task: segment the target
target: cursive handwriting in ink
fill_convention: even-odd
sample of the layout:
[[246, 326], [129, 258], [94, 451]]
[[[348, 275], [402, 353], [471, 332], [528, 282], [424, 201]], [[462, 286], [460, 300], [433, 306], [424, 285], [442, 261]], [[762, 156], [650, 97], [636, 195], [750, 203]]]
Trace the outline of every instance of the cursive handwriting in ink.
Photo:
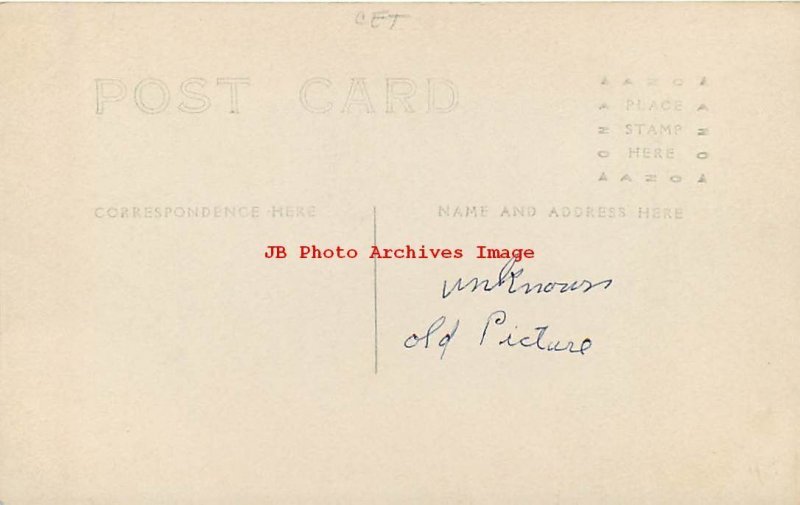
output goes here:
[[[415, 333], [406, 339], [403, 346], [407, 349], [413, 348], [422, 343], [426, 349], [429, 347], [431, 337], [443, 326], [446, 320], [446, 316], [439, 316], [429, 327], [423, 336], [419, 336]], [[440, 360], [444, 358], [444, 355], [450, 342], [454, 338], [459, 326], [460, 320], [457, 319], [452, 329], [442, 337], [439, 340], [438, 345], [441, 349]]]
[[[522, 347], [539, 349], [540, 351], [555, 352], [562, 352], [577, 353], [581, 355], [585, 355], [592, 345], [591, 339], [587, 337], [582, 340], [577, 348], [574, 340], [569, 340], [563, 343], [559, 340], [546, 339], [545, 334], [549, 327], [548, 325], [535, 327], [536, 336], [526, 335], [518, 337], [510, 331], [497, 341], [499, 345], [513, 347], [518, 345]], [[507, 314], [505, 310], [500, 309], [491, 313], [487, 319], [484, 326], [479, 345], [483, 345], [491, 328], [493, 328], [505, 325], [507, 320]]]
[[[500, 346], [524, 348], [547, 352], [557, 352], [582, 356], [586, 355], [592, 345], [592, 340], [587, 337], [579, 341], [554, 338], [547, 334], [549, 325], [533, 326], [534, 332], [517, 332], [518, 326], [514, 325], [512, 330], [507, 329], [508, 314], [505, 310], [499, 309], [490, 313], [486, 319], [483, 328], [475, 342], [479, 346], [495, 342]], [[418, 347], [426, 349], [437, 344], [441, 351], [439, 359], [443, 359], [449, 345], [453, 340], [459, 328], [460, 319], [456, 319], [450, 330], [446, 332], [442, 329], [448, 318], [443, 315], [434, 320], [423, 334], [414, 333], [404, 340], [404, 348], [411, 349]]]
[[568, 282], [543, 282], [533, 283], [520, 281], [525, 269], [521, 267], [514, 270], [516, 259], [512, 258], [504, 264], [499, 271], [496, 279], [480, 278], [474, 277], [466, 281], [461, 276], [449, 285], [447, 279], [443, 281], [441, 297], [445, 299], [456, 292], [466, 291], [472, 293], [480, 291], [487, 292], [503, 287], [508, 294], [521, 293], [525, 295], [544, 293], [565, 293], [574, 292], [585, 293], [596, 288], [608, 289], [613, 282], [611, 278], [597, 282], [585, 279]]

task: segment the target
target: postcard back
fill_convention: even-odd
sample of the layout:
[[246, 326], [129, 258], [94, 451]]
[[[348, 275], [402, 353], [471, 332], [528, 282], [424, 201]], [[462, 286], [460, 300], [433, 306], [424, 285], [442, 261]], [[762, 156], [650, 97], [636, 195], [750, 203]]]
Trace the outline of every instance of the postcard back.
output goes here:
[[0, 5], [0, 500], [4, 505], [347, 504], [797, 504], [800, 499], [799, 247], [800, 13], [797, 3], [677, 4], [10, 4]]

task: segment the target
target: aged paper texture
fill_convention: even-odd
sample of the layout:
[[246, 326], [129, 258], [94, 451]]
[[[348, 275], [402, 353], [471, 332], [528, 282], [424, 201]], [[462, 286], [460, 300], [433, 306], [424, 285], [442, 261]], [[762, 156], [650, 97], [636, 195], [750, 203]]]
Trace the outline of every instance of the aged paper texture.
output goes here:
[[3, 505], [530, 504], [797, 505], [800, 501], [799, 245], [800, 11], [797, 4], [171, 4], [10, 4], [0, 5], [0, 496]]

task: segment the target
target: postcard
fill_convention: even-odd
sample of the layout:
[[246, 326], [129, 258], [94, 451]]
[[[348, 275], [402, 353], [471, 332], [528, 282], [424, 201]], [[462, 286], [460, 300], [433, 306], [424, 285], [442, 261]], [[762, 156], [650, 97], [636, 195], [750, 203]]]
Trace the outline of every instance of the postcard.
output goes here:
[[534, 504], [797, 504], [800, 499], [800, 170], [800, 9], [797, 3], [291, 4], [5, 4], [0, 9], [0, 500], [3, 505]]

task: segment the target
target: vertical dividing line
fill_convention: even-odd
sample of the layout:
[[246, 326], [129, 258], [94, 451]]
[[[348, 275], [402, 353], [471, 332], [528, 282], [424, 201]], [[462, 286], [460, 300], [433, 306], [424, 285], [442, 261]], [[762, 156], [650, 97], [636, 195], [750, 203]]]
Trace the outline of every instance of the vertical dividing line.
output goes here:
[[[377, 256], [373, 260], [373, 292], [374, 338], [374, 373], [378, 374], [378, 307], [377, 274]], [[376, 207], [373, 205], [373, 246], [377, 246], [377, 224]]]

